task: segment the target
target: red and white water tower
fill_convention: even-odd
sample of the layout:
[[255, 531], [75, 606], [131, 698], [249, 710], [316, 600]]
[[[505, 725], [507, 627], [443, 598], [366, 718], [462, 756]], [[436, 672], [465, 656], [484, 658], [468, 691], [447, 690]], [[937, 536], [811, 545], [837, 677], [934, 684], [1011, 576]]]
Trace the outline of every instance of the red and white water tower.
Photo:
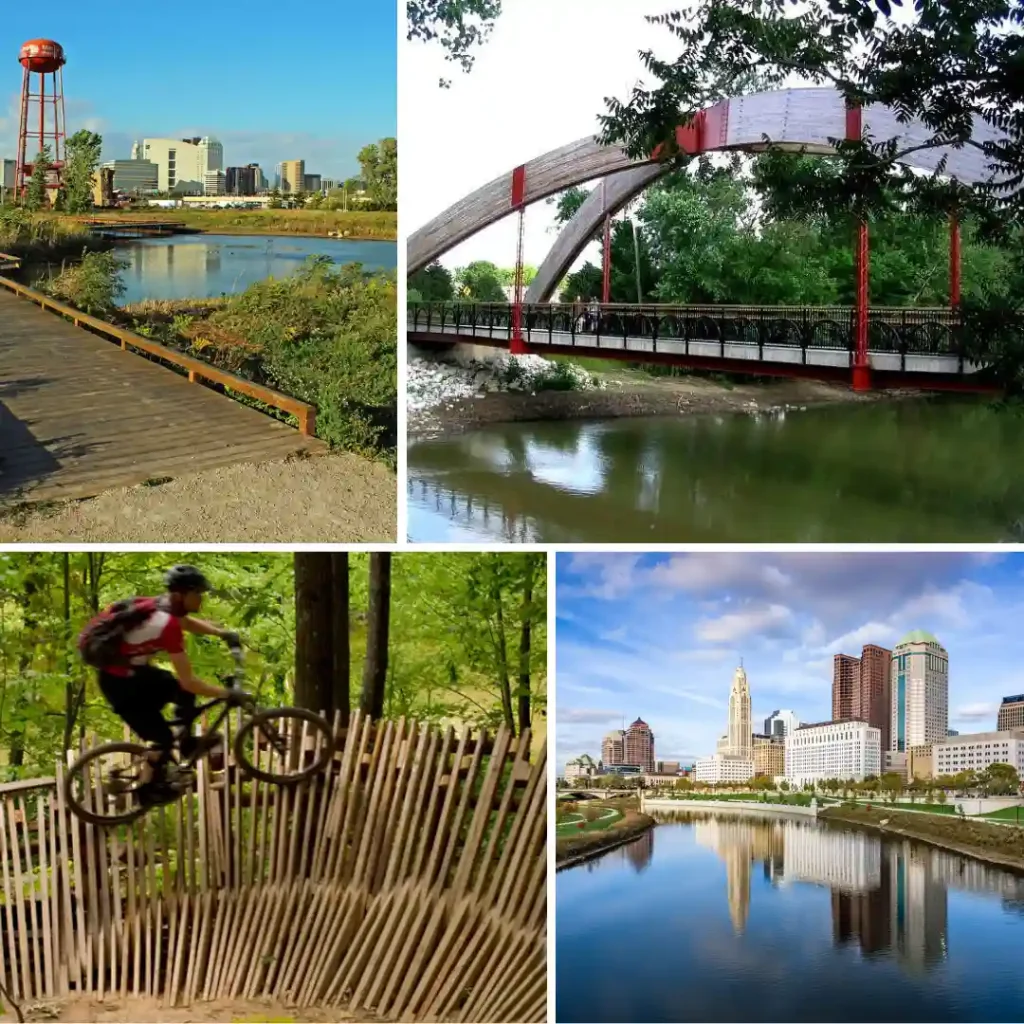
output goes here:
[[50, 166], [47, 176], [47, 188], [51, 201], [62, 184], [66, 136], [62, 69], [66, 62], [63, 46], [53, 40], [35, 39], [23, 43], [18, 59], [24, 70], [21, 94], [19, 132], [15, 176], [16, 195], [23, 196], [31, 178], [36, 155], [49, 146]]

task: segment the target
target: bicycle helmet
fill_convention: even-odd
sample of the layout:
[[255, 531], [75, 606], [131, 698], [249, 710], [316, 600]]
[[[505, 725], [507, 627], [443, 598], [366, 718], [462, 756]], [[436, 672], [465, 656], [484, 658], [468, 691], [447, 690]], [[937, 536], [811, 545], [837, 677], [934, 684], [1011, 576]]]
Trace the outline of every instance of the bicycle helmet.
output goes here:
[[190, 565], [176, 565], [167, 572], [165, 578], [166, 589], [171, 592], [191, 592], [206, 593], [210, 588], [207, 579], [198, 569]]

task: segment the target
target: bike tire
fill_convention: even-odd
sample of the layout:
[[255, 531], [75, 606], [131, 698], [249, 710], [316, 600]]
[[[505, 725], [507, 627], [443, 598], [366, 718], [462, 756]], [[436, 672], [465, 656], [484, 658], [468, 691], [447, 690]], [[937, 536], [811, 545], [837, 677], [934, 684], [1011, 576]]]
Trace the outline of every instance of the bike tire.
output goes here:
[[118, 815], [99, 815], [85, 807], [77, 798], [73, 790], [73, 783], [86, 765], [104, 755], [112, 753], [124, 753], [145, 756], [149, 750], [145, 745], [129, 742], [111, 742], [91, 748], [76, 760], [68, 770], [64, 780], [63, 793], [66, 804], [75, 815], [88, 823], [104, 827], [129, 824], [146, 814], [147, 807], [136, 806], [129, 812]]
[[[322, 772], [333, 756], [335, 748], [333, 733], [329, 724], [322, 716], [302, 708], [283, 707], [261, 711], [246, 720], [239, 729], [234, 740], [233, 747], [236, 761], [248, 775], [265, 782], [283, 786], [295, 785]], [[288, 718], [308, 723], [314, 727], [321, 738], [321, 749], [317, 761], [298, 772], [285, 775], [267, 772], [254, 766], [248, 758], [244, 746], [245, 740], [264, 722], [283, 718]]]

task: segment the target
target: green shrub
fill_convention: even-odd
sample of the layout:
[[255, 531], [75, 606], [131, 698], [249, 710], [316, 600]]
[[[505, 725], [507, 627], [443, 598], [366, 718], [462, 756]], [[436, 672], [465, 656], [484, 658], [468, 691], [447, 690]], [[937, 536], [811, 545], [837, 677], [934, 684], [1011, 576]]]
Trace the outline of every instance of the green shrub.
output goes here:
[[120, 275], [128, 263], [111, 251], [101, 252], [86, 252], [80, 261], [70, 266], [65, 266], [58, 275], [46, 282], [46, 292], [90, 314], [101, 315], [114, 311], [117, 299], [126, 290]]

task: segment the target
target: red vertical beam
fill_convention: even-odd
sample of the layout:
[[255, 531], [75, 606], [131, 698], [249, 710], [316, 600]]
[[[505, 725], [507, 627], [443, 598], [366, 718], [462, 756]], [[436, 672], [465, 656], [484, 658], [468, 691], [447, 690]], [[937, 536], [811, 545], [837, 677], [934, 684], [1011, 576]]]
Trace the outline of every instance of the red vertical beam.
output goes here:
[[524, 231], [525, 209], [525, 165], [514, 168], [512, 175], [511, 204], [513, 209], [518, 211], [518, 236], [514, 283], [514, 298], [512, 312], [512, 336], [510, 340], [510, 352], [515, 355], [525, 354], [527, 350], [522, 331]]
[[[856, 286], [855, 292], [854, 333], [855, 347], [852, 374], [852, 386], [855, 391], [871, 391], [871, 370], [868, 352], [869, 247], [868, 226], [865, 218], [861, 217], [856, 227], [855, 260]], [[862, 138], [862, 108], [851, 106], [846, 109], [846, 140], [858, 140]]]
[[28, 102], [30, 82], [28, 69], [26, 67], [23, 71], [23, 80], [20, 111], [18, 145], [15, 182], [15, 191], [17, 196], [22, 196], [24, 189], [24, 182], [27, 160], [28, 112]]
[[950, 216], [950, 306], [954, 311], [959, 307], [961, 299], [961, 238], [960, 227], [957, 214], [954, 210]]

